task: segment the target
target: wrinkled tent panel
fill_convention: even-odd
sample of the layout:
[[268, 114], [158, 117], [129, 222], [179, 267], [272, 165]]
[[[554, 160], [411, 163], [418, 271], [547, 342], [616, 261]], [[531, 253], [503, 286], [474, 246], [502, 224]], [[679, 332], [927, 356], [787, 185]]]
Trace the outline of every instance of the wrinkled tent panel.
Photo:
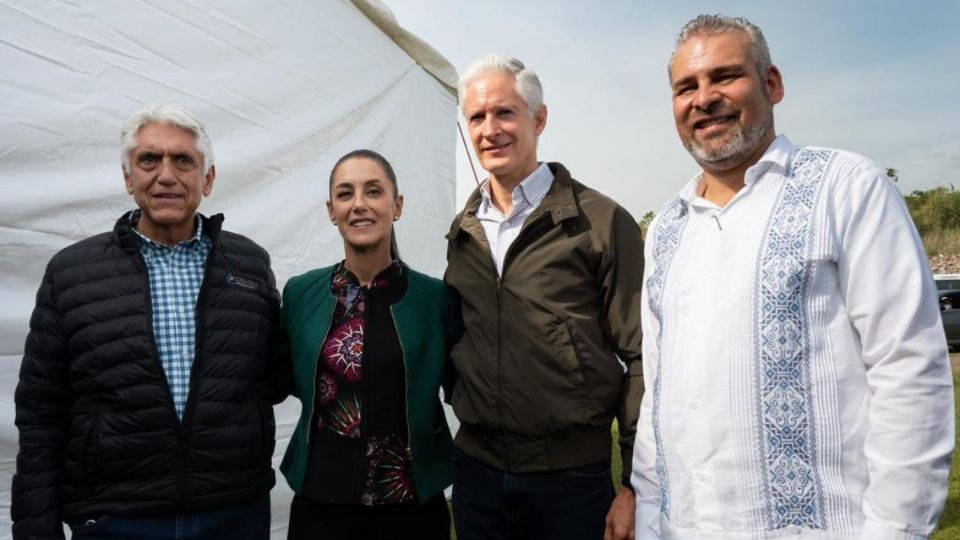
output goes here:
[[[45, 264], [56, 251], [77, 240], [111, 228], [117, 216], [134, 205], [123, 189], [118, 132], [124, 119], [144, 102], [173, 100], [186, 104], [207, 124], [214, 146], [218, 174], [213, 194], [201, 204], [201, 212], [226, 214], [225, 227], [250, 237], [270, 250], [280, 286], [292, 275], [339, 260], [342, 254], [341, 240], [326, 216], [327, 179], [334, 160], [349, 150], [366, 146], [382, 153], [394, 164], [406, 201], [403, 219], [397, 225], [401, 256], [413, 266], [438, 277], [443, 271], [445, 254], [444, 234], [454, 213], [454, 128], [456, 105], [452, 87], [456, 72], [439, 54], [400, 27], [384, 6], [374, 0], [228, 1], [37, 2], [28, 0], [0, 0], [0, 103], [0, 177], [4, 195], [0, 200], [0, 408], [0, 539], [9, 538], [9, 489], [16, 450], [13, 397], [29, 317]], [[274, 537], [285, 538], [288, 492], [281, 477], [274, 492]], [[289, 401], [278, 408], [278, 457], [285, 445], [299, 408]]]

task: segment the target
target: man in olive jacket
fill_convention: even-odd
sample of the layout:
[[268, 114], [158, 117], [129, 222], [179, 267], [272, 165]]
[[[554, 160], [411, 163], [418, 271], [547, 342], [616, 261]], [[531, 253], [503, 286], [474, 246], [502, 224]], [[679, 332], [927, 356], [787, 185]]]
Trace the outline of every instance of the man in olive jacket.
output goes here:
[[148, 105], [133, 115], [122, 131], [124, 184], [139, 208], [120, 217], [112, 230], [67, 246], [50, 260], [38, 292], [15, 396], [19, 447], [12, 491], [13, 538], [17, 540], [61, 540], [64, 522], [71, 526], [74, 540], [171, 540], [178, 539], [267, 540], [270, 522], [269, 491], [276, 480], [270, 464], [274, 446], [273, 408], [263, 397], [270, 353], [279, 318], [279, 300], [267, 253], [250, 239], [221, 229], [222, 214], [208, 218], [195, 213], [201, 200], [211, 192], [215, 176], [211, 145], [203, 124], [184, 107], [174, 104]]
[[[643, 265], [641, 234], [631, 215], [612, 200], [574, 180], [562, 164], [537, 162], [536, 145], [548, 118], [538, 77], [515, 58], [488, 54], [469, 67], [459, 82], [460, 103], [476, 153], [489, 176], [455, 219], [448, 235], [448, 267], [444, 279], [460, 295], [465, 333], [451, 355], [457, 376], [450, 398], [461, 425], [455, 441], [457, 447], [453, 501], [455, 523], [460, 540], [632, 538], [634, 499], [628, 480], [636, 418], [643, 389], [640, 358], [641, 340], [639, 313]], [[611, 421], [619, 418], [621, 454], [625, 468], [616, 496], [610, 479]]]

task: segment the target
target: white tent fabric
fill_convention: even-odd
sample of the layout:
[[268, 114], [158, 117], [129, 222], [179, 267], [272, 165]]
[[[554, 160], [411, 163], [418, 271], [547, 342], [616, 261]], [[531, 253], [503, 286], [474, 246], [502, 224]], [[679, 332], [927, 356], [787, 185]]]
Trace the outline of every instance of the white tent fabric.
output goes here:
[[[398, 26], [390, 12], [375, 0], [288, 0], [280, 3], [249, 0], [132, 0], [128, 2], [0, 0], [0, 189], [0, 471], [0, 539], [9, 538], [10, 479], [14, 471], [17, 446], [13, 396], [34, 297], [46, 263], [55, 252], [76, 240], [110, 229], [119, 215], [134, 206], [121, 185], [119, 130], [126, 117], [145, 102], [173, 100], [186, 104], [205, 122], [213, 140], [218, 175], [213, 195], [201, 203], [201, 213], [225, 213], [225, 228], [247, 235], [269, 250], [280, 287], [289, 277], [342, 257], [341, 239], [326, 217], [327, 177], [334, 161], [349, 150], [366, 146], [382, 153], [394, 164], [406, 202], [404, 215], [397, 227], [401, 255], [412, 266], [437, 276], [443, 271], [445, 248], [443, 236], [454, 213], [454, 174], [455, 70], [440, 54]], [[289, 491], [280, 475], [273, 496], [275, 538], [285, 538]], [[299, 408], [290, 401], [278, 407], [277, 466]]]

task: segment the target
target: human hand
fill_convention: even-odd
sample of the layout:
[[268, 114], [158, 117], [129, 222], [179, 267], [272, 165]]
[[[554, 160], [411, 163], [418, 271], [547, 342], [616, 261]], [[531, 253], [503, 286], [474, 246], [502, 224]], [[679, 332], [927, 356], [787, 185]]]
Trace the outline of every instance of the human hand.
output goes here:
[[605, 523], [604, 540], [634, 540], [635, 536], [635, 496], [633, 492], [625, 487], [621, 486], [611, 505], [610, 509], [606, 517]]

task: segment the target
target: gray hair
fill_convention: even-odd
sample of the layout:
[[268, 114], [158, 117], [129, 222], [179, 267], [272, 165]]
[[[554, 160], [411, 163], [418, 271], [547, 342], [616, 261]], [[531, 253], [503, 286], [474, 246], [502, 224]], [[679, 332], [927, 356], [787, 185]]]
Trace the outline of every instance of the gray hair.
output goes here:
[[211, 141], [203, 124], [196, 116], [183, 105], [172, 102], [164, 103], [150, 103], [133, 113], [124, 125], [121, 132], [122, 155], [121, 155], [123, 171], [127, 174], [131, 174], [130, 153], [137, 145], [137, 135], [140, 129], [148, 124], [155, 123], [170, 125], [189, 131], [194, 135], [196, 150], [203, 158], [203, 175], [206, 175], [214, 164], [214, 156]]
[[742, 32], [748, 37], [751, 43], [751, 56], [758, 74], [761, 78], [765, 77], [772, 65], [770, 53], [766, 40], [761, 30], [747, 19], [742, 17], [731, 17], [719, 14], [713, 15], [702, 14], [686, 23], [680, 31], [676, 39], [676, 44], [668, 65], [668, 78], [671, 72], [676, 50], [689, 39], [696, 36], [713, 36], [730, 32]]
[[507, 73], [513, 76], [515, 80], [515, 90], [528, 107], [530, 116], [533, 117], [543, 105], [543, 89], [540, 81], [535, 72], [528, 68], [518, 59], [504, 55], [488, 54], [473, 62], [461, 76], [458, 82], [458, 95], [459, 105], [462, 114], [467, 86], [484, 73], [495, 72]]

